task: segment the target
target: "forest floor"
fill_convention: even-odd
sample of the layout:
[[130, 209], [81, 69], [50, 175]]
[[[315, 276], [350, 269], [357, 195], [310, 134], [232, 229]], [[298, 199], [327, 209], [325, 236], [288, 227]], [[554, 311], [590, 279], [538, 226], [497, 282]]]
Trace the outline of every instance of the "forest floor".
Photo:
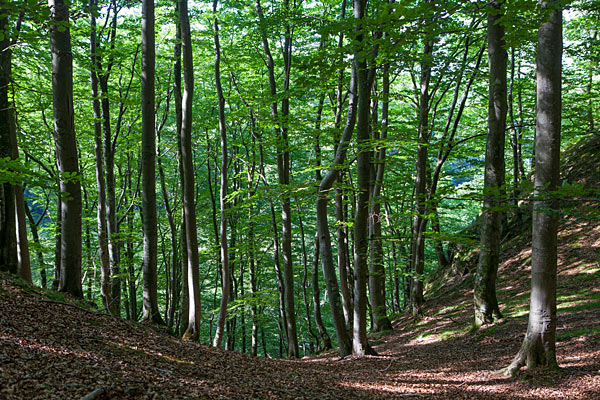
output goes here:
[[[424, 318], [416, 322], [406, 315], [395, 320], [393, 332], [370, 338], [379, 356], [339, 358], [335, 352], [295, 361], [262, 359], [216, 349], [201, 344], [181, 341], [150, 327], [122, 320], [58, 300], [49, 293], [30, 287], [5, 274], [0, 274], [0, 399], [123, 399], [385, 399], [600, 399], [600, 225], [597, 203], [581, 201], [567, 207], [560, 226], [559, 242], [557, 356], [561, 369], [553, 372], [523, 370], [517, 377], [505, 377], [494, 372], [508, 365], [520, 347], [527, 325], [531, 250], [529, 233], [516, 231], [505, 239], [499, 273], [498, 296], [505, 319], [472, 333], [472, 274], [441, 273], [437, 279], [438, 287], [429, 290]], [[567, 180], [585, 182], [595, 187], [600, 181], [596, 162], [578, 163], [563, 173]], [[573, 150], [579, 160], [600, 154], [599, 140], [593, 145]]]

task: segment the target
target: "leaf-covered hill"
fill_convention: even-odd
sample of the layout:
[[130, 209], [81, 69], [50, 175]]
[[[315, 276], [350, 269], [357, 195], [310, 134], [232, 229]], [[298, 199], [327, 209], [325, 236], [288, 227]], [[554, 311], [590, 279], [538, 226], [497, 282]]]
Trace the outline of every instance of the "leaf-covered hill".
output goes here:
[[[284, 399], [352, 399], [356, 398], [447, 399], [599, 399], [600, 395], [600, 227], [594, 196], [586, 194], [587, 200], [565, 202], [559, 235], [557, 356], [562, 371], [546, 373], [528, 371], [515, 378], [502, 377], [493, 372], [508, 364], [519, 348], [526, 329], [529, 297], [530, 235], [526, 226], [512, 233], [503, 245], [502, 262], [499, 272], [498, 294], [505, 320], [472, 333], [472, 279], [469, 275], [447, 273], [435, 291], [429, 292], [425, 319], [415, 323], [410, 317], [399, 317], [392, 333], [370, 339], [380, 356], [338, 358], [334, 352], [314, 358], [295, 361], [262, 359], [216, 349], [201, 344], [181, 341], [150, 327], [114, 318], [27, 285], [6, 274], [0, 276], [0, 399]], [[596, 155], [600, 153], [600, 138], [575, 146], [566, 153], [564, 176], [571, 183], [581, 182], [594, 190], [600, 182]]]

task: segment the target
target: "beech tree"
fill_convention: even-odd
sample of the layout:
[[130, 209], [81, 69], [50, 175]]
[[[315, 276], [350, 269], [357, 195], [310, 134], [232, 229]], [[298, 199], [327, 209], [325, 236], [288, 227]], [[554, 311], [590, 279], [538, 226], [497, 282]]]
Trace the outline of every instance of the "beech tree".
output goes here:
[[496, 319], [502, 318], [496, 294], [496, 281], [498, 265], [500, 260], [500, 244], [502, 229], [502, 195], [504, 191], [505, 173], [504, 150], [507, 109], [507, 53], [504, 38], [504, 28], [502, 24], [503, 9], [504, 5], [498, 2], [491, 2], [488, 17], [487, 29], [488, 43], [489, 77], [488, 127], [485, 160], [484, 185], [484, 199], [481, 228], [481, 245], [475, 280], [474, 298], [476, 327], [492, 322]]
[[536, 69], [537, 79], [537, 110], [536, 121], [533, 219], [532, 236], [532, 253], [530, 310], [527, 331], [520, 350], [508, 367], [504, 370], [505, 374], [514, 375], [525, 364], [528, 368], [543, 367], [553, 369], [558, 367], [555, 348], [557, 315], [556, 297], [557, 275], [557, 232], [559, 216], [559, 201], [553, 192], [559, 187], [562, 100], [561, 95], [562, 61], [562, 12], [558, 1], [546, 1], [541, 3], [543, 11], [549, 12], [549, 18], [542, 23], [538, 32]]
[[[225, 320], [227, 312], [227, 306], [230, 289], [229, 266], [229, 258], [227, 236], [226, 201], [227, 194], [228, 176], [227, 172], [228, 164], [228, 157], [227, 136], [225, 116], [225, 99], [223, 93], [221, 82], [221, 73], [220, 69], [221, 51], [219, 39], [219, 23], [215, 14], [213, 28], [214, 30], [214, 40], [215, 58], [214, 69], [218, 100], [219, 129], [221, 148], [221, 182], [219, 198], [220, 210], [220, 223], [219, 238], [220, 250], [222, 289], [217, 326], [213, 343], [214, 347], [220, 347], [223, 337]], [[213, 13], [217, 11], [218, 0], [213, 0]]]
[[183, 61], [184, 90], [182, 100], [181, 149], [181, 156], [184, 201], [183, 208], [186, 237], [187, 263], [186, 271], [188, 278], [188, 325], [183, 337], [195, 340], [199, 339], [201, 308], [201, 302], [199, 280], [199, 268], [197, 236], [195, 199], [194, 195], [195, 187], [192, 140], [192, 112], [194, 84], [193, 58], [188, 6], [187, 0], [178, 0], [179, 22], [181, 33]]
[[83, 297], [81, 282], [82, 228], [82, 203], [78, 153], [75, 133], [73, 103], [73, 70], [71, 40], [69, 22], [69, 5], [62, 0], [50, 0], [49, 4], [52, 21], [50, 32], [52, 59], [52, 83], [54, 122], [54, 139], [56, 147], [57, 162], [60, 174], [61, 208], [61, 241], [60, 272], [58, 290], [72, 294], [76, 297]]
[[[14, 114], [9, 98], [9, 91], [11, 78], [12, 54], [11, 42], [9, 21], [10, 11], [3, 0], [0, 4], [0, 32], [4, 32], [0, 45], [0, 159], [12, 159], [13, 149], [13, 142]], [[17, 273], [18, 258], [16, 212], [15, 186], [13, 182], [1, 180], [0, 185], [0, 265], [3, 271]]]
[[141, 93], [142, 107], [142, 150], [141, 159], [142, 181], [142, 203], [143, 225], [143, 319], [152, 321], [158, 324], [164, 324], [158, 308], [157, 281], [157, 230], [155, 166], [156, 152], [155, 117], [155, 29], [154, 0], [142, 0], [142, 89]]

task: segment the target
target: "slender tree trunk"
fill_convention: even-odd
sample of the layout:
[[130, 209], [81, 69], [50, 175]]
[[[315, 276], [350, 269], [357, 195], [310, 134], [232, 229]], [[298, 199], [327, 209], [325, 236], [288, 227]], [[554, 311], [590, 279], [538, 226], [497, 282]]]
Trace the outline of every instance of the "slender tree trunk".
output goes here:
[[98, 190], [97, 211], [97, 227], [98, 247], [101, 275], [101, 297], [106, 310], [110, 310], [111, 303], [110, 276], [110, 269], [108, 249], [106, 215], [106, 200], [105, 181], [103, 165], [102, 130], [102, 117], [100, 107], [100, 95], [98, 89], [98, 80], [96, 68], [98, 64], [97, 55], [96, 11], [97, 5], [96, 0], [89, 0], [91, 25], [90, 40], [91, 68], [90, 72], [94, 120], [94, 149], [96, 181]]
[[505, 369], [505, 373], [513, 375], [526, 363], [529, 369], [540, 366], [552, 369], [558, 368], [555, 345], [556, 321], [557, 237], [559, 200], [553, 194], [559, 185], [561, 115], [562, 39], [562, 11], [558, 2], [541, 2], [543, 8], [552, 7], [550, 19], [542, 24], [538, 32], [537, 60], [536, 64], [537, 78], [536, 156], [534, 187], [533, 222], [532, 243], [532, 269], [530, 311], [527, 331], [520, 350], [509, 366]]
[[61, 211], [62, 197], [60, 191], [60, 185], [57, 180], [57, 202], [56, 206], [57, 212], [56, 219], [55, 240], [54, 263], [52, 289], [56, 291], [58, 290], [60, 278], [61, 248], [62, 236], [61, 232], [62, 232], [61, 222], [62, 218], [62, 209]]
[[47, 278], [45, 264], [43, 256], [42, 246], [40, 242], [38, 230], [39, 223], [41, 222], [41, 217], [37, 223], [34, 219], [28, 204], [25, 200], [24, 205], [24, 209], [29, 222], [29, 224], [33, 239], [36, 249], [36, 255], [38, 263], [38, 268], [40, 271], [41, 285], [43, 289], [47, 288]]
[[181, 112], [182, 117], [181, 130], [181, 151], [180, 155], [183, 172], [183, 206], [184, 222], [186, 230], [186, 237], [187, 263], [185, 271], [188, 281], [188, 314], [187, 327], [183, 337], [194, 341], [199, 339], [201, 308], [201, 302], [199, 280], [199, 262], [197, 238], [195, 199], [195, 186], [192, 143], [192, 111], [194, 84], [192, 47], [188, 7], [188, 0], [178, 0], [180, 34], [182, 46], [184, 87]]
[[83, 297], [81, 282], [81, 266], [82, 244], [81, 236], [82, 222], [82, 210], [81, 189], [76, 138], [74, 126], [73, 97], [73, 73], [70, 28], [64, 24], [69, 22], [69, 9], [63, 0], [49, 0], [49, 4], [53, 23], [50, 30], [50, 34], [52, 54], [52, 77], [54, 121], [54, 135], [58, 166], [61, 174], [60, 183], [60, 192], [69, 194], [61, 198], [61, 244], [60, 273], [58, 290], [72, 295], [79, 298]]
[[142, 0], [142, 7], [142, 154], [141, 159], [142, 177], [142, 194], [143, 228], [144, 237], [143, 242], [143, 319], [162, 325], [163, 323], [158, 307], [157, 284], [157, 212], [156, 208], [155, 163], [156, 155], [155, 140], [155, 56], [155, 31], [154, 0]]
[[[594, 100], [593, 93], [594, 73], [597, 69], [597, 63], [596, 59], [589, 60], [588, 73], [588, 81], [586, 87], [586, 93], [588, 100], [587, 104], [586, 117], [588, 126], [587, 129], [589, 133], [596, 133], [594, 118], [594, 106], [593, 108]], [[598, 33], [597, 31], [594, 31], [591, 38], [591, 42], [594, 43], [597, 41]]]
[[516, 126], [514, 114], [514, 103], [513, 98], [515, 79], [515, 51], [514, 47], [511, 47], [510, 66], [510, 78], [508, 90], [508, 114], [510, 122], [511, 138], [511, 144], [513, 159], [513, 202], [518, 219], [521, 220], [522, 216], [518, 207], [520, 192], [520, 179], [521, 181], [520, 171], [519, 132]]
[[[299, 209], [299, 205], [297, 209], [299, 215], [298, 217], [301, 236], [302, 257], [304, 270], [303, 281], [302, 285], [304, 305], [308, 330], [310, 335], [314, 338], [316, 342], [318, 347], [319, 342], [319, 338], [313, 330], [312, 326], [312, 322], [310, 314], [310, 301], [307, 294], [308, 268], [308, 260], [305, 237], [304, 227], [300, 207]], [[311, 349], [312, 347], [312, 341], [311, 343]]]
[[[133, 232], [134, 212], [127, 213], [126, 219], [128, 236], [126, 244], [126, 254], [128, 273], [128, 286], [129, 298], [130, 318], [135, 321], [137, 321], [137, 294], [135, 270], [134, 259], [134, 245], [132, 236]], [[126, 181], [128, 197], [133, 198], [132, 187], [132, 181], [131, 176], [132, 172], [131, 163], [131, 153], [127, 152], [127, 174]]]
[[502, 203], [503, 187], [505, 180], [504, 146], [507, 109], [507, 55], [504, 39], [504, 28], [500, 21], [503, 15], [502, 5], [494, 1], [491, 5], [493, 11], [488, 14], [488, 23], [489, 87], [488, 128], [486, 147], [484, 183], [484, 199], [481, 232], [481, 245], [478, 264], [475, 278], [474, 299], [475, 317], [474, 326], [478, 327], [502, 317], [498, 304], [496, 292], [496, 281], [499, 262], [503, 212], [501, 211]]
[[[219, 310], [219, 316], [215, 336], [213, 342], [213, 346], [220, 347], [223, 339], [225, 321], [227, 310], [228, 298], [230, 290], [229, 267], [229, 256], [227, 238], [227, 222], [226, 211], [227, 207], [226, 203], [228, 179], [228, 159], [227, 136], [225, 118], [225, 100], [221, 86], [220, 73], [220, 62], [221, 52], [219, 40], [219, 29], [218, 20], [215, 15], [214, 25], [215, 64], [214, 65], [215, 77], [219, 106], [219, 127], [221, 147], [221, 176], [219, 200], [220, 206], [220, 238], [219, 236], [222, 275], [222, 292]], [[217, 12], [217, 0], [213, 0], [213, 12]]]
[[426, 38], [423, 51], [423, 59], [421, 66], [419, 107], [418, 143], [416, 169], [415, 188], [415, 214], [413, 220], [413, 228], [411, 246], [411, 268], [414, 273], [411, 286], [410, 304], [413, 317], [419, 317], [423, 312], [423, 280], [424, 264], [425, 232], [427, 221], [425, 217], [426, 205], [426, 182], [428, 158], [429, 126], [429, 86], [431, 78], [431, 63], [430, 59], [433, 53], [433, 44], [430, 38]]
[[[319, 275], [318, 273], [319, 269], [319, 258], [320, 250], [319, 235], [317, 231], [314, 241], [314, 248], [312, 270], [312, 284], [313, 306], [315, 321], [319, 335], [323, 344], [323, 349], [327, 350], [332, 348], [331, 340], [329, 335], [322, 320], [322, 316], [320, 304], [320, 298]], [[348, 347], [350, 347], [350, 340], [346, 331], [346, 336], [348, 343]], [[341, 309], [336, 312], [341, 312]]]
[[[26, 225], [25, 204], [23, 186], [16, 184], [15, 189], [16, 215], [17, 229], [17, 237], [18, 259], [17, 272], [20, 278], [27, 282], [32, 283], [31, 266], [29, 244]], [[16, 133], [16, 127], [13, 127], [12, 131], [14, 136], [13, 159], [19, 159]], [[14, 118], [12, 122], [14, 123]]]
[[348, 111], [347, 120], [331, 167], [319, 185], [316, 208], [317, 212], [318, 242], [320, 249], [321, 261], [335, 329], [338, 342], [340, 355], [344, 357], [352, 353], [351, 341], [346, 329], [347, 325], [345, 320], [340, 297], [338, 283], [333, 258], [331, 240], [327, 216], [328, 193], [339, 174], [340, 167], [345, 161], [347, 149], [353, 133], [356, 122], [356, 64], [354, 60], [350, 82]]
[[[381, 207], [381, 192], [383, 184], [386, 150], [385, 145], [382, 145], [376, 157], [376, 163], [372, 168], [374, 171], [374, 179], [370, 193], [369, 228], [370, 255], [369, 276], [369, 287], [370, 299], [373, 312], [373, 332], [379, 332], [393, 329], [391, 322], [387, 316], [386, 298], [385, 285], [385, 271], [382, 238], [381, 220], [382, 222]], [[379, 138], [374, 138], [375, 140], [380, 139], [381, 142], [385, 142], [387, 138], [389, 107], [389, 62], [383, 65], [382, 82], [382, 109], [381, 134]], [[377, 101], [374, 106], [377, 107]]]
[[356, 201], [356, 209], [354, 223], [354, 292], [353, 337], [352, 346], [354, 355], [376, 354], [368, 343], [366, 331], [367, 327], [367, 286], [368, 264], [368, 226], [370, 175], [371, 165], [369, 117], [371, 97], [372, 78], [367, 67], [367, 56], [364, 50], [365, 37], [363, 21], [366, 12], [367, 0], [354, 0], [354, 15], [357, 34], [356, 41], [360, 46], [355, 53], [358, 94], [357, 120], [356, 124], [358, 153], [357, 160], [357, 179], [358, 193]]

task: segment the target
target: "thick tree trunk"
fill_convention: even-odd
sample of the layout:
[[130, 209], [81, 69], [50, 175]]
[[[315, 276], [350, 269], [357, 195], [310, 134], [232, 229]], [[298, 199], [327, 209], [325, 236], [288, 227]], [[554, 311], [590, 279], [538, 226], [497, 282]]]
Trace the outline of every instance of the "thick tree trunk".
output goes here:
[[[8, 182], [0, 183], [0, 270], [16, 274], [18, 269], [17, 227], [16, 220], [15, 186]], [[11, 81], [12, 55], [10, 35], [4, 34], [0, 43], [0, 158], [12, 158], [12, 122], [14, 110], [9, 99], [9, 90]], [[0, 32], [10, 32], [8, 16], [10, 11], [0, 7]]]
[[504, 149], [507, 108], [507, 55], [504, 39], [504, 28], [500, 22], [503, 15], [502, 5], [495, 1], [491, 6], [494, 10], [488, 14], [488, 24], [489, 90], [488, 125], [485, 160], [484, 189], [484, 199], [481, 232], [481, 246], [475, 279], [474, 298], [475, 317], [474, 326], [478, 327], [484, 324], [491, 323], [496, 319], [502, 318], [498, 303], [496, 292], [496, 281], [499, 262], [503, 212], [501, 211], [505, 177]]
[[60, 183], [60, 191], [69, 195], [62, 195], [61, 206], [61, 244], [60, 273], [58, 289], [79, 298], [83, 297], [81, 282], [81, 266], [82, 244], [81, 236], [82, 222], [82, 207], [81, 190], [76, 138], [74, 126], [73, 97], [73, 74], [71, 40], [69, 27], [64, 25], [69, 22], [69, 9], [63, 0], [50, 0], [49, 3], [53, 25], [50, 30], [50, 34], [52, 54], [52, 78], [54, 122], [54, 135], [58, 166], [61, 174]]
[[143, 234], [143, 320], [151, 321], [160, 325], [164, 324], [158, 308], [157, 281], [157, 226], [155, 161], [156, 157], [155, 140], [155, 44], [155, 31], [154, 0], [143, 0], [142, 5], [142, 105], [142, 150], [141, 154], [142, 186]]
[[542, 24], [538, 32], [537, 60], [536, 64], [537, 76], [536, 158], [534, 185], [533, 224], [532, 241], [532, 269], [530, 309], [527, 332], [520, 350], [509, 366], [505, 369], [505, 373], [513, 375], [526, 363], [528, 368], [534, 368], [540, 366], [553, 369], [558, 368], [555, 345], [556, 322], [557, 236], [559, 200], [554, 197], [553, 192], [559, 185], [561, 115], [562, 39], [562, 13], [557, 2], [543, 2], [542, 7], [553, 7], [550, 19]]

